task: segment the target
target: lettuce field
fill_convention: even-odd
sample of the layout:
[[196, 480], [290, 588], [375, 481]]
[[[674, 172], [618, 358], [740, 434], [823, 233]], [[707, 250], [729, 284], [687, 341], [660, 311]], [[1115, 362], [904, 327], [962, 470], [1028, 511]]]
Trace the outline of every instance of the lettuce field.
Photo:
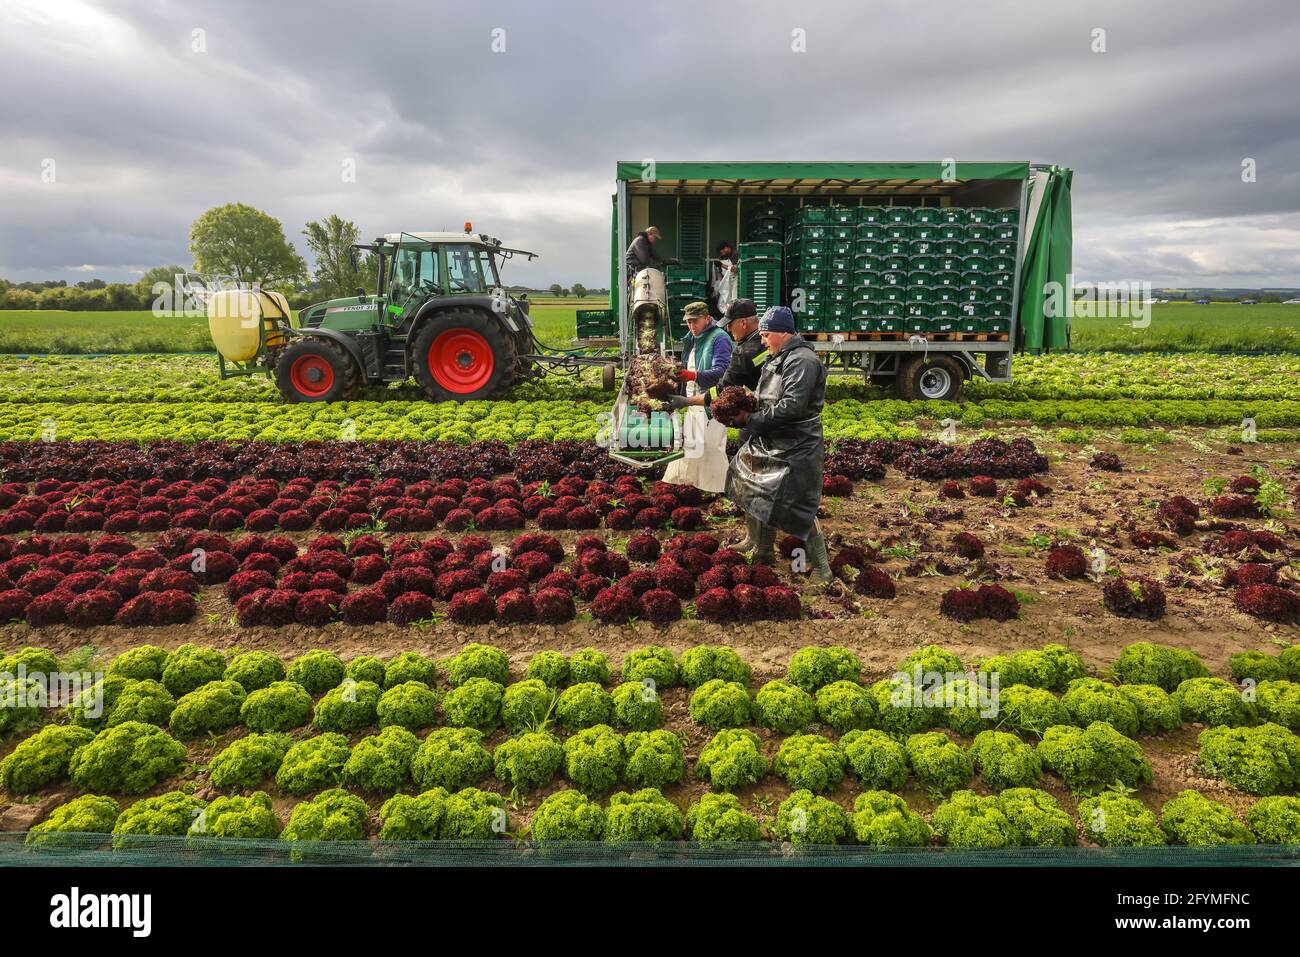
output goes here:
[[1293, 356], [1082, 354], [1017, 358], [1012, 384], [972, 383], [964, 403], [902, 403], [856, 380], [832, 379], [824, 415], [827, 443], [821, 512], [837, 582], [824, 589], [810, 579], [802, 540], [781, 538], [774, 563], [754, 563], [735, 548], [744, 526], [730, 501], [618, 464], [593, 442], [612, 400], [595, 377], [526, 383], [501, 402], [428, 404], [411, 386], [363, 393], [354, 403], [283, 405], [266, 381], [219, 381], [206, 356], [0, 357], [0, 825], [16, 854], [57, 853], [72, 846], [111, 855], [168, 840], [195, 853], [273, 843], [301, 861], [333, 841], [371, 855], [395, 846], [542, 849], [563, 845], [784, 846], [789, 853], [908, 848], [982, 853], [1006, 849], [1279, 848], [1300, 844], [1300, 360]]

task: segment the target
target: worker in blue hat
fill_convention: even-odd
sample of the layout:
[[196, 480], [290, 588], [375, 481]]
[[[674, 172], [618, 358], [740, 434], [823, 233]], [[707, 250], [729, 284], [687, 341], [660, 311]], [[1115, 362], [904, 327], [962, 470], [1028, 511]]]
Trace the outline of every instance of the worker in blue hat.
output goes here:
[[748, 430], [749, 436], [729, 465], [726, 481], [726, 495], [743, 511], [755, 562], [774, 563], [777, 532], [803, 539], [812, 576], [824, 585], [832, 581], [826, 542], [816, 518], [822, 494], [824, 445], [821, 413], [825, 398], [826, 368], [809, 343], [797, 334], [793, 311], [785, 306], [769, 307], [759, 322], [759, 336], [768, 354], [755, 391], [758, 407], [753, 413], [742, 413], [734, 423]]

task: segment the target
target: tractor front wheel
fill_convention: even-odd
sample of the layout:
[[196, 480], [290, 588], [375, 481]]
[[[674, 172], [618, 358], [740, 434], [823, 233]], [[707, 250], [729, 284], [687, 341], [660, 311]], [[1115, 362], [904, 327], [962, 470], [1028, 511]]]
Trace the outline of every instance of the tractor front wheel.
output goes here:
[[510, 334], [496, 318], [474, 309], [451, 309], [432, 315], [414, 337], [411, 347], [411, 358], [416, 380], [431, 401], [465, 401], [490, 398], [501, 394], [513, 384], [516, 368], [516, 350]]
[[352, 357], [337, 343], [321, 337], [304, 337], [293, 340], [281, 353], [275, 367], [275, 379], [277, 387], [283, 398], [289, 403], [347, 401], [354, 395], [359, 383], [359, 371]]

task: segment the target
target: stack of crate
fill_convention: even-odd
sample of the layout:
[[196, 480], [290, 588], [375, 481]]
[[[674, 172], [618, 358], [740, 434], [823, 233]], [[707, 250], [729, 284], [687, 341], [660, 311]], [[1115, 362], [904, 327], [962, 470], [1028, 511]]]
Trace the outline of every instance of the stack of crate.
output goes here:
[[1014, 209], [943, 207], [859, 207], [854, 260], [853, 330], [914, 333], [990, 332], [1009, 332], [1019, 213]]
[[737, 248], [739, 266], [738, 287], [738, 298], [747, 298], [753, 301], [760, 316], [770, 307], [781, 304], [783, 251], [782, 242], [776, 241], [741, 242]]
[[781, 242], [784, 234], [784, 211], [780, 205], [770, 200], [765, 200], [752, 208], [748, 215], [742, 241], [748, 243]]
[[669, 265], [665, 272], [668, 313], [668, 334], [671, 339], [679, 339], [687, 333], [683, 315], [685, 307], [691, 303], [706, 300], [708, 295], [707, 276], [707, 267], [704, 263]]
[[610, 309], [602, 310], [576, 310], [576, 339], [608, 338], [617, 336], [617, 322], [614, 310]]
[[856, 230], [856, 207], [842, 206], [813, 207], [805, 206], [800, 209], [786, 235], [785, 260], [786, 294], [801, 332], [840, 332], [850, 330], [853, 311], [853, 255]]

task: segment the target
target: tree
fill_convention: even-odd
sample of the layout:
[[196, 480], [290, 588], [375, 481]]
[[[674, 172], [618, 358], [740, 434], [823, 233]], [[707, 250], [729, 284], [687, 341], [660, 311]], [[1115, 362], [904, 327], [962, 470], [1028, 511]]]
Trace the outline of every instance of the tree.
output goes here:
[[549, 290], [553, 296], [560, 297], [564, 291], [563, 287], [558, 283], [554, 283], [550, 285]]
[[305, 278], [306, 264], [285, 236], [281, 223], [266, 213], [241, 203], [232, 203], [207, 210], [192, 224], [190, 235], [190, 247], [196, 271], [231, 276], [241, 283], [258, 284], [268, 288], [289, 287]]
[[350, 247], [359, 240], [359, 230], [355, 224], [332, 214], [321, 221], [307, 223], [303, 232], [315, 262], [314, 279], [327, 298], [353, 297], [358, 286], [372, 293], [375, 289], [377, 266], [373, 256], [368, 255], [354, 266]]
[[588, 292], [585, 286], [580, 283], [574, 283], [572, 286], [572, 292], [575, 297], [582, 298], [587, 296]]

